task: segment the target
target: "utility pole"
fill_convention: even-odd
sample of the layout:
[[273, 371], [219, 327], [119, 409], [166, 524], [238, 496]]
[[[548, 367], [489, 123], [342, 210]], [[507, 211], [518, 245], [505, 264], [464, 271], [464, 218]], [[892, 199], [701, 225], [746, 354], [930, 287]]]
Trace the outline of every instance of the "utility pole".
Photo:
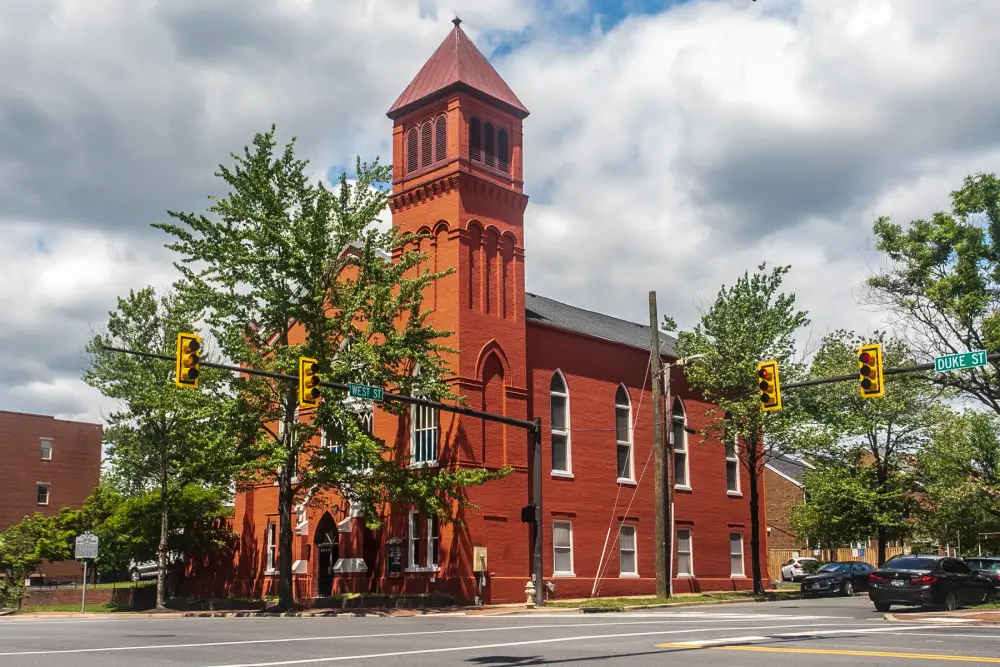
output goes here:
[[661, 387], [663, 369], [660, 348], [656, 295], [655, 291], [649, 291], [649, 308], [651, 340], [653, 418], [654, 474], [655, 541], [656, 545], [655, 561], [656, 587], [657, 597], [664, 598], [669, 597], [672, 589], [672, 572], [668, 569], [672, 564], [672, 559], [667, 556], [672, 554], [672, 535], [668, 535], [666, 528], [667, 520], [665, 516], [669, 505], [669, 489], [665, 492], [665, 481], [671, 479], [668, 459], [664, 456], [663, 417], [663, 397]]
[[542, 516], [542, 443], [541, 418], [534, 418], [535, 430], [528, 432], [532, 442], [532, 462], [530, 467], [531, 473], [529, 485], [529, 503], [534, 505], [534, 521], [531, 525], [532, 531], [532, 561], [531, 565], [532, 577], [535, 582], [535, 603], [537, 607], [543, 606], [545, 601], [544, 590], [542, 548], [544, 526]]

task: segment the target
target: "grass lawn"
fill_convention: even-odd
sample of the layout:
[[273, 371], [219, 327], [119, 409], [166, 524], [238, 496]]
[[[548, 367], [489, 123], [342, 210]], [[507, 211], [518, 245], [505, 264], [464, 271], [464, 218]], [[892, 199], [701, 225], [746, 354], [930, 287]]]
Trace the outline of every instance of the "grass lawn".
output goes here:
[[582, 607], [595, 608], [622, 609], [633, 606], [685, 603], [709, 603], [728, 600], [775, 600], [790, 597], [798, 593], [794, 591], [777, 591], [766, 594], [760, 598], [755, 598], [751, 592], [726, 592], [676, 595], [671, 598], [646, 597], [600, 598], [547, 602], [545, 606], [560, 608], [577, 608]]
[[[43, 612], [74, 612], [79, 613], [81, 608], [79, 603], [74, 605], [25, 605], [22, 609], [22, 613]], [[102, 613], [124, 611], [131, 611], [128, 607], [111, 604], [86, 604], [86, 612], [97, 612]]]

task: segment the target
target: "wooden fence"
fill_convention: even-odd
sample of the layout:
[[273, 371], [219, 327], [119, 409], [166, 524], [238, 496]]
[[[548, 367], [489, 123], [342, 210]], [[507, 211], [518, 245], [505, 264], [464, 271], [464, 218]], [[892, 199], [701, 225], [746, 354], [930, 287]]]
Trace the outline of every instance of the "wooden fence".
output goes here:
[[[818, 555], [814, 555], [811, 549], [792, 550], [782, 549], [773, 549], [769, 551], [768, 560], [768, 571], [771, 580], [781, 581], [781, 568], [787, 561], [796, 556], [816, 558], [822, 562], [841, 561], [861, 561], [866, 562], [874, 566], [878, 566], [878, 547], [867, 547], [862, 550], [853, 550], [849, 548], [841, 548], [836, 550], [822, 549]], [[905, 553], [909, 548], [891, 546], [886, 548], [886, 559]]]

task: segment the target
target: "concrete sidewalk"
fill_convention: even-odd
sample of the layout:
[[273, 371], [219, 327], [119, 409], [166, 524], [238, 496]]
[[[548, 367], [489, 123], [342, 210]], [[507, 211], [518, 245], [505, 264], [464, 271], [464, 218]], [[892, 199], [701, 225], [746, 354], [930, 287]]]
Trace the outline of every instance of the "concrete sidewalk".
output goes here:
[[886, 620], [903, 623], [916, 623], [979, 625], [1000, 625], [1000, 610], [978, 610], [973, 609], [950, 612], [945, 611], [933, 612], [915, 612], [894, 614], [886, 613], [884, 617]]

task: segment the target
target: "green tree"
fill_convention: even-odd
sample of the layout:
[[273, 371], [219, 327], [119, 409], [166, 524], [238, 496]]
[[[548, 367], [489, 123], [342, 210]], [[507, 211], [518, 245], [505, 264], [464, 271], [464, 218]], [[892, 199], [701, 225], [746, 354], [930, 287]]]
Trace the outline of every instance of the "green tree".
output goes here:
[[[813, 387], [803, 392], [802, 404], [812, 420], [811, 437], [813, 450], [821, 452], [832, 462], [854, 460], [860, 468], [870, 469], [873, 494], [864, 496], [868, 500], [875, 499], [886, 503], [885, 507], [873, 507], [866, 537], [878, 535], [878, 564], [885, 563], [887, 542], [905, 528], [903, 498], [899, 493], [900, 477], [910, 456], [930, 440], [933, 427], [948, 413], [940, 402], [947, 396], [946, 390], [932, 385], [925, 373], [904, 373], [887, 378], [884, 396], [872, 399], [861, 398], [858, 382], [839, 382]], [[886, 368], [913, 365], [905, 344], [878, 331], [868, 337], [842, 329], [825, 336], [812, 360], [809, 375], [815, 379], [858, 374], [858, 347], [867, 343], [881, 343], [883, 352], [883, 363]]]
[[57, 515], [45, 516], [39, 513], [28, 516], [0, 533], [0, 573], [4, 573], [10, 594], [19, 609], [22, 605], [25, 592], [24, 582], [38, 567], [43, 560], [60, 561], [72, 558], [77, 516], [77, 511], [64, 508]]
[[932, 439], [916, 456], [912, 476], [919, 505], [916, 528], [923, 535], [942, 544], [950, 544], [957, 539], [960, 544], [971, 545], [977, 541], [979, 533], [1000, 531], [1000, 418], [993, 414], [968, 410], [963, 413], [950, 415], [935, 426]]
[[221, 491], [228, 490], [232, 479], [233, 448], [226, 438], [225, 411], [232, 403], [227, 393], [228, 373], [202, 368], [198, 390], [175, 386], [173, 362], [108, 351], [106, 346], [171, 356], [175, 354], [177, 333], [192, 330], [202, 311], [172, 292], [158, 298], [153, 288], [146, 288], [118, 300], [118, 309], [110, 313], [106, 331], [96, 335], [88, 345], [91, 361], [84, 374], [84, 380], [118, 402], [118, 408], [108, 416], [105, 437], [111, 473], [131, 497], [156, 492], [159, 505], [159, 528], [157, 594], [157, 608], [164, 608], [171, 517], [178, 494], [190, 484], [214, 485]]
[[[993, 173], [966, 176], [961, 188], [951, 193], [952, 210], [934, 213], [929, 219], [916, 219], [906, 229], [884, 217], [877, 219], [874, 228], [878, 248], [890, 260], [883, 270], [869, 279], [869, 301], [891, 312], [910, 346], [923, 362], [936, 356], [982, 349], [992, 353], [1000, 352], [1000, 180]], [[936, 384], [953, 389], [982, 403], [995, 413], [1000, 414], [1000, 364], [994, 360], [984, 367], [936, 374], [932, 379]]]
[[[177, 239], [167, 246], [180, 254], [185, 297], [208, 311], [208, 323], [226, 358], [256, 369], [296, 374], [298, 356], [318, 358], [323, 379], [335, 382], [361, 382], [405, 394], [417, 392], [430, 399], [455, 398], [444, 379], [447, 332], [430, 327], [422, 301], [424, 290], [439, 275], [426, 270], [426, 256], [406, 248], [419, 237], [401, 235], [395, 227], [381, 232], [375, 225], [388, 203], [391, 167], [357, 162], [354, 184], [343, 174], [335, 191], [307, 177], [307, 162], [294, 156], [294, 139], [276, 154], [275, 127], [257, 135], [231, 167], [221, 166], [217, 174], [231, 189], [225, 198], [216, 199], [206, 215], [170, 211], [176, 223], [154, 225]], [[364, 414], [371, 406], [360, 406], [328, 391], [310, 419], [299, 421], [296, 386], [252, 375], [233, 381], [240, 407], [231, 425], [240, 443], [256, 450], [243, 472], [249, 480], [277, 479], [279, 496], [279, 609], [292, 606], [292, 511], [297, 501], [306, 502], [322, 490], [333, 489], [361, 507], [367, 524], [378, 525], [377, 505], [390, 501], [415, 505], [425, 511], [449, 518], [453, 499], [466, 505], [463, 489], [507, 473], [441, 468], [408, 469], [403, 460], [364, 427]], [[406, 405], [389, 402], [379, 407], [396, 415], [405, 415]]]
[[835, 550], [845, 544], [871, 537], [871, 527], [876, 523], [878, 509], [880, 505], [871, 469], [863, 466], [850, 466], [837, 462], [822, 465], [804, 475], [803, 484], [808, 501], [792, 508], [790, 519], [793, 528], [800, 538], [825, 549]]
[[[778, 360], [780, 379], [787, 383], [801, 373], [801, 366], [793, 361], [796, 333], [809, 323], [806, 313], [796, 309], [794, 294], [781, 293], [782, 282], [790, 267], [775, 267], [768, 272], [762, 263], [751, 277], [747, 271], [732, 287], [722, 286], [712, 306], [702, 313], [700, 322], [690, 331], [678, 332], [676, 350], [679, 357], [705, 355], [701, 359], [684, 367], [688, 383], [718, 409], [710, 412], [711, 422], [705, 431], [721, 437], [726, 442], [739, 442], [738, 456], [749, 477], [751, 524], [751, 561], [755, 593], [763, 593], [760, 553], [760, 480], [765, 464], [776, 455], [790, 452], [799, 445], [801, 412], [795, 401], [786, 396], [783, 410], [762, 413], [758, 395], [756, 369], [759, 362], [772, 359]], [[676, 328], [671, 318], [665, 318], [664, 327], [668, 331]]]

